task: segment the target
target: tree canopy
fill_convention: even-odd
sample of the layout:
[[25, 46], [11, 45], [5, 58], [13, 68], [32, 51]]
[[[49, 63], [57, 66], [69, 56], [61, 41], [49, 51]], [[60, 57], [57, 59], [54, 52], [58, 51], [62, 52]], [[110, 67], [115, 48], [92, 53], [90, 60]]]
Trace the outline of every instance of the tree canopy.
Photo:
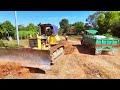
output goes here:
[[75, 27], [76, 34], [77, 32], [78, 34], [81, 33], [81, 32], [84, 28], [84, 23], [82, 22], [76, 22], [73, 24]]
[[59, 23], [61, 28], [63, 29], [67, 28], [69, 23], [68, 19], [62, 19]]
[[89, 15], [87, 22], [92, 23], [90, 22], [94, 22], [96, 25], [92, 27], [95, 28], [96, 26], [100, 34], [105, 34], [109, 32], [109, 33], [113, 35], [118, 36], [116, 32], [116, 31], [119, 32], [120, 32], [120, 30], [115, 30], [118, 29], [120, 22], [120, 12], [118, 11], [104, 11], [100, 12], [96, 12], [92, 15]]
[[15, 27], [10, 23], [12, 22], [6, 21], [1, 24], [0, 25], [0, 33], [1, 37], [8, 38], [6, 37], [12, 36], [13, 37], [15, 33]]
[[[69, 20], [64, 18], [62, 20], [61, 19], [59, 23], [60, 27], [59, 30], [59, 34], [66, 33], [68, 33], [69, 32], [71, 27], [74, 26], [75, 28], [75, 32], [79, 34], [81, 33], [81, 31], [89, 29], [94, 29], [98, 30], [99, 34], [110, 34], [117, 37], [120, 37], [120, 12], [118, 11], [96, 11], [96, 12], [90, 15], [86, 18], [86, 22], [83, 22], [79, 20], [75, 20], [79, 22], [69, 23]], [[7, 20], [2, 23], [0, 23], [0, 39], [6, 39], [11, 36], [14, 39], [16, 39], [16, 31], [14, 26], [11, 22]], [[26, 39], [30, 36], [29, 35], [35, 36], [38, 30], [37, 26], [32, 23], [30, 23], [26, 26], [22, 25], [18, 25], [19, 35], [20, 39]]]

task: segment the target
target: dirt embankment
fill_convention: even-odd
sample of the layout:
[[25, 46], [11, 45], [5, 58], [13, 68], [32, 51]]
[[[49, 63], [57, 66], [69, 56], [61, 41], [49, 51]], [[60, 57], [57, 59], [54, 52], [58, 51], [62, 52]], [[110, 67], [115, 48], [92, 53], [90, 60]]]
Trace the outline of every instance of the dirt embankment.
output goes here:
[[0, 78], [3, 79], [23, 79], [24, 78], [25, 79], [30, 77], [30, 74], [29, 69], [21, 67], [19, 64], [8, 62], [9, 63], [4, 63], [0, 64]]
[[74, 52], [75, 48], [72, 44], [71, 42], [67, 41], [61, 41], [60, 43], [64, 45], [64, 53], [65, 55], [70, 54], [72, 54]]

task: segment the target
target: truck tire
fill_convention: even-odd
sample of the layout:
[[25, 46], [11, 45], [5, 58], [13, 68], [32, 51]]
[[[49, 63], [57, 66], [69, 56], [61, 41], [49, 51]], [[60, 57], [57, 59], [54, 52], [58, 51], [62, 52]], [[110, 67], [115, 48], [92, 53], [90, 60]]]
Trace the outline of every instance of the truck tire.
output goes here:
[[112, 51], [112, 55], [118, 55], [118, 51]]
[[81, 41], [81, 45], [85, 45], [84, 42], [83, 38]]
[[95, 49], [93, 49], [94, 56], [95, 55], [101, 55], [101, 52], [103, 51], [98, 51]]

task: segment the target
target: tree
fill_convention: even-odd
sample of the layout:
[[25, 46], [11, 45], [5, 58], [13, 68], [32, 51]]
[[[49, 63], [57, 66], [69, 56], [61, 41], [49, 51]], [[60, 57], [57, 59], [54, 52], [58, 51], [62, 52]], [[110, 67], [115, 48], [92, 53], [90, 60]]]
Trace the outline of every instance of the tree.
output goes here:
[[61, 35], [62, 35], [62, 28], [59, 28], [58, 34]]
[[33, 31], [33, 33], [38, 31], [37, 25], [36, 27], [34, 24], [30, 23], [26, 28], [27, 31]]
[[85, 23], [84, 28], [84, 30], [88, 30], [93, 28], [88, 24], [90, 23]]
[[99, 14], [98, 18], [96, 19], [98, 19], [97, 22], [99, 29], [101, 32], [101, 34], [109, 33], [108, 32], [110, 29], [110, 33], [113, 34], [116, 26], [120, 19], [120, 12], [116, 11], [109, 11]]
[[63, 33], [66, 33], [68, 29], [69, 22], [68, 19], [63, 19], [59, 22], [60, 28], [64, 29], [63, 30]]
[[68, 33], [69, 33], [70, 30], [73, 25], [74, 24], [68, 24], [67, 34]]
[[2, 25], [0, 23], [0, 39], [4, 38], [3, 37], [2, 30]]
[[114, 27], [113, 27], [115, 23], [118, 23], [120, 19], [120, 12], [116, 11], [109, 11], [105, 13], [105, 24], [108, 30], [109, 29], [112, 31], [110, 32], [114, 32]]
[[114, 30], [113, 35], [119, 37], [120, 39], [120, 20], [119, 22], [114, 24], [113, 27], [114, 25]]
[[7, 37], [11, 37], [10, 36], [14, 37], [15, 31], [15, 27], [10, 23], [12, 22], [6, 21], [2, 23], [1, 26], [0, 32], [7, 40]]
[[18, 25], [19, 32], [20, 31], [26, 31], [26, 27], [25, 27], [22, 25]]
[[104, 11], [98, 11], [93, 14], [88, 16], [88, 18], [86, 20], [92, 28], [94, 28], [98, 27], [97, 20], [97, 19], [100, 14], [104, 14], [106, 12]]
[[30, 23], [26, 28], [27, 31], [32, 32], [30, 34], [34, 35], [35, 34], [39, 31], [38, 30], [37, 26], [33, 25], [35, 24]]
[[92, 28], [93, 30], [93, 28], [98, 30], [100, 33], [100, 34], [104, 34], [108, 33], [109, 30], [109, 34], [114, 34], [116, 30], [114, 30], [120, 26], [117, 24], [120, 24], [120, 12], [118, 11], [100, 11], [96, 12], [94, 14], [90, 15], [89, 16], [86, 20], [88, 23], [84, 25], [86, 26], [84, 27], [88, 26], [86, 27], [91, 26]]
[[99, 28], [98, 30], [100, 34], [103, 34], [107, 32], [107, 30], [105, 24], [105, 15], [104, 14], [100, 14], [97, 19], [97, 23]]
[[76, 22], [73, 24], [75, 27], [75, 29], [76, 33], [80, 34], [84, 27], [84, 23], [82, 22]]
[[27, 27], [20, 26], [19, 30], [20, 29], [19, 33], [20, 33], [21, 40], [23, 37], [24, 39], [29, 37], [29, 35], [32, 35], [33, 36], [37, 34], [38, 30], [37, 26], [33, 25], [35, 24], [30, 23]]

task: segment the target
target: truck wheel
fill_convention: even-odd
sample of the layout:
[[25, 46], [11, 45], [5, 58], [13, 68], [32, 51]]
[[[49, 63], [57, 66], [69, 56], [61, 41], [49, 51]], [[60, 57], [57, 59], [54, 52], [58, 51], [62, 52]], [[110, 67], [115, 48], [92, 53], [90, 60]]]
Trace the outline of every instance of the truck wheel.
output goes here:
[[99, 51], [94, 49], [94, 55], [100, 55], [102, 51]]
[[84, 42], [83, 38], [81, 41], [81, 45], [85, 45]]
[[118, 51], [112, 51], [112, 55], [117, 55], [118, 53]]

